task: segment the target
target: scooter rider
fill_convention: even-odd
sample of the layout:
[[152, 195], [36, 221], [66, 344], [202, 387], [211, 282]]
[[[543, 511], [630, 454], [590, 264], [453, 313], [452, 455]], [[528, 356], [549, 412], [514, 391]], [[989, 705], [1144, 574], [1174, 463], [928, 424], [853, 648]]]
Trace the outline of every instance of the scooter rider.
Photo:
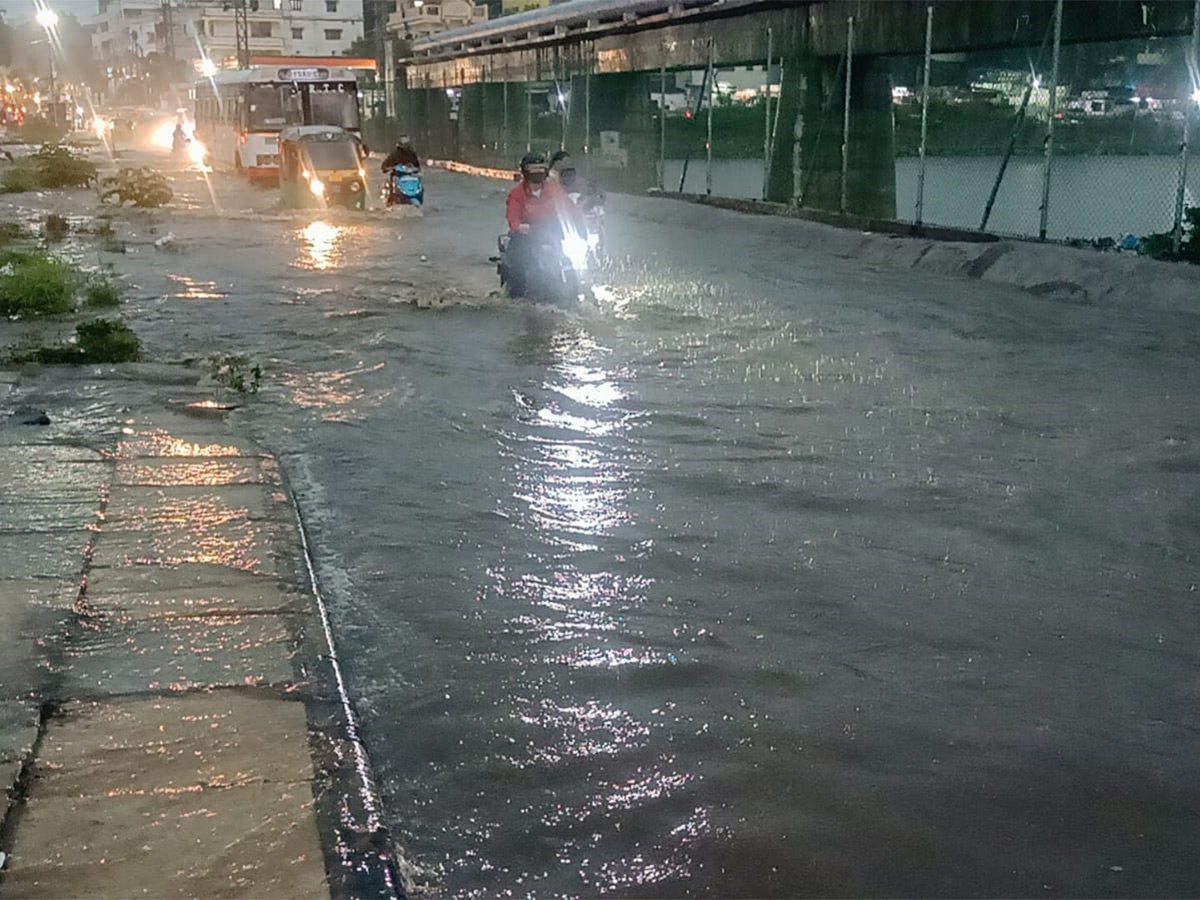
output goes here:
[[381, 169], [386, 174], [399, 165], [420, 170], [421, 165], [420, 160], [414, 149], [408, 136], [403, 136], [393, 149], [382, 162]]
[[571, 214], [572, 204], [556, 181], [549, 180], [549, 168], [543, 154], [532, 152], [522, 158], [520, 165], [521, 181], [509, 191], [506, 201], [506, 215], [509, 232], [508, 257], [509, 261], [508, 282], [513, 296], [524, 293], [525, 275], [532, 260], [533, 240], [529, 233], [543, 225], [552, 223], [556, 225]]

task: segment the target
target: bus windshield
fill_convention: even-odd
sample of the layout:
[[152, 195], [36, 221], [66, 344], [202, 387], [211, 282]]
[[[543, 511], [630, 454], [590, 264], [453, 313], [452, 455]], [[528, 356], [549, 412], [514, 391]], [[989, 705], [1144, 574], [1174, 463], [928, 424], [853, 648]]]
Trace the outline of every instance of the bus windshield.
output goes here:
[[249, 130], [278, 130], [287, 126], [304, 124], [302, 99], [300, 93], [289, 85], [255, 85], [250, 87], [248, 92], [249, 108]]
[[309, 95], [311, 117], [310, 125], [330, 125], [353, 130], [357, 130], [360, 126], [356, 95], [353, 90], [332, 89], [325, 87], [312, 86]]

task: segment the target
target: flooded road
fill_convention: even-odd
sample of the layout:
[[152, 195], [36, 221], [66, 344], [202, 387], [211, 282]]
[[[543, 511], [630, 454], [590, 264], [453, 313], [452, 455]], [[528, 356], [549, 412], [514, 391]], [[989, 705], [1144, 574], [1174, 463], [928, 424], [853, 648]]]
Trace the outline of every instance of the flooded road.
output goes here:
[[498, 297], [489, 255], [502, 222], [503, 184], [431, 172], [424, 218], [277, 213], [273, 195], [219, 182], [217, 214], [198, 175], [179, 175], [184, 207], [154, 229], [136, 215], [122, 219], [133, 254], [105, 256], [130, 278], [129, 320], [161, 359], [242, 353], [265, 369], [263, 393], [242, 400], [241, 423], [281, 457], [310, 527], [319, 574], [390, 818], [415, 889], [436, 896], [1165, 896], [1192, 893], [1200, 878], [1195, 842], [1200, 800], [1197, 548], [1200, 537], [1200, 385], [1196, 315], [1085, 305], [987, 284], [868, 268], [855, 259], [796, 252], [788, 238], [806, 225], [652, 200], [612, 197], [609, 236], [620, 262], [604, 278], [598, 309], [570, 314], [515, 305]]

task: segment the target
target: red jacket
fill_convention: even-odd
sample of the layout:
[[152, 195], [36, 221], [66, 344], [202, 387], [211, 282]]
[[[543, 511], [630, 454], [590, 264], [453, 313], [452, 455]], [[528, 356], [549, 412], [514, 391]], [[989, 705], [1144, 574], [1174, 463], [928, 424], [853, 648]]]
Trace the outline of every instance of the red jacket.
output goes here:
[[524, 181], [513, 187], [509, 193], [506, 202], [506, 216], [510, 233], [516, 233], [522, 223], [535, 227], [553, 216], [567, 214], [571, 205], [569, 200], [559, 184], [554, 179], [548, 179], [542, 184], [540, 195], [534, 195]]

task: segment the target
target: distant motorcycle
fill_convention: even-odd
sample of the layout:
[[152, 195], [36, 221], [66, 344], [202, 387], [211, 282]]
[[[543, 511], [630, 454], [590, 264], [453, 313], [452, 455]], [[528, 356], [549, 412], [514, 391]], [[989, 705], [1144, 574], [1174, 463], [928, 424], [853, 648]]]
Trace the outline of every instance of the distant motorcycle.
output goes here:
[[385, 207], [391, 207], [399, 205], [417, 207], [423, 206], [424, 194], [422, 176], [419, 168], [401, 165], [395, 167], [391, 170], [385, 183], [383, 194], [383, 200]]
[[[502, 286], [508, 289], [510, 296], [568, 306], [590, 297], [589, 261], [590, 251], [587, 237], [570, 225], [563, 226], [556, 221], [514, 238], [503, 234], [498, 239], [499, 255], [491, 258], [496, 264]], [[518, 251], [513, 242], [527, 242]]]

